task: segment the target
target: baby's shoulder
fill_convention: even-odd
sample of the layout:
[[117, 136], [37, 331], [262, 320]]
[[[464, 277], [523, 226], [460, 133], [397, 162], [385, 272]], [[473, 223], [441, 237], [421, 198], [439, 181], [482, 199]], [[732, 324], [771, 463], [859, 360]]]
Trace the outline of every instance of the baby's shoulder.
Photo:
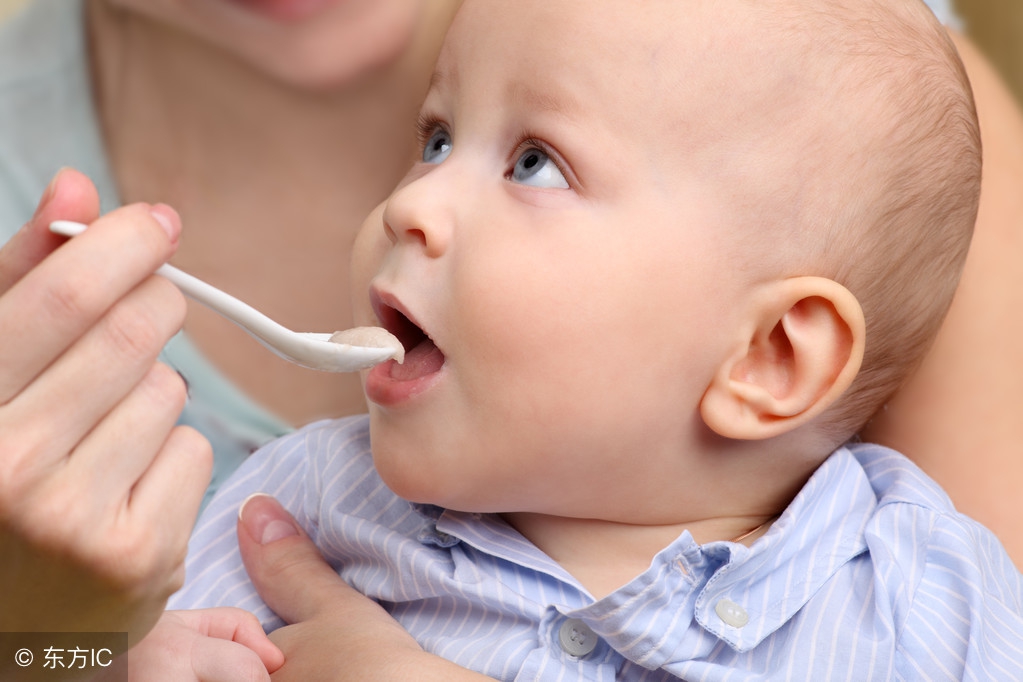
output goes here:
[[866, 472], [877, 496], [877, 505], [865, 525], [864, 536], [873, 575], [874, 605], [893, 624], [896, 652], [896, 679], [1005, 679], [1003, 672], [1018, 668], [1019, 653], [1023, 648], [1023, 578], [994, 534], [979, 523], [957, 511], [944, 491], [903, 455], [876, 445], [850, 447]]
[[902, 453], [883, 446], [871, 443], [857, 443], [846, 446], [862, 468], [873, 490], [877, 500], [877, 510], [880, 512], [890, 505], [908, 504], [938, 514], [954, 514], [956, 511], [950, 499], [941, 486]]
[[1003, 546], [991, 531], [978, 522], [958, 511], [941, 486], [901, 453], [874, 444], [859, 444], [849, 448], [861, 464], [876, 494], [877, 504], [865, 528], [866, 543], [878, 574], [890, 578], [889, 590], [912, 600], [922, 591], [984, 594], [986, 599], [994, 596], [1019, 610], [1023, 604], [1023, 581]]
[[965, 543], [971, 548], [962, 550], [968, 555], [989, 551], [988, 540], [994, 536], [979, 523], [957, 511], [953, 503], [941, 486], [903, 454], [880, 445], [860, 443], [848, 447], [862, 467], [872, 487], [877, 502], [866, 526], [867, 537], [875, 540], [874, 552], [883, 545], [896, 555], [903, 554], [914, 564], [920, 564], [920, 559], [934, 553], [935, 549]]

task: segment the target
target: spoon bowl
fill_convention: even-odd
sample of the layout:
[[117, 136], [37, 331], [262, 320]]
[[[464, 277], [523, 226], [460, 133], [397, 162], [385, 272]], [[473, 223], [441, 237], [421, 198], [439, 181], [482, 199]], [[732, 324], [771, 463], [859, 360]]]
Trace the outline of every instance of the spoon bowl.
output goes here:
[[[155, 272], [172, 282], [186, 295], [238, 325], [276, 355], [306, 368], [331, 372], [351, 372], [368, 368], [397, 356], [400, 361], [404, 350], [397, 339], [381, 328], [371, 328], [368, 335], [364, 327], [358, 338], [365, 345], [367, 335], [380, 342], [377, 346], [344, 344], [344, 337], [349, 330], [333, 333], [295, 332], [281, 325], [255, 309], [230, 295], [168, 264], [164, 264]], [[81, 234], [87, 228], [84, 224], [68, 221], [55, 221], [48, 226], [53, 233], [71, 237]]]

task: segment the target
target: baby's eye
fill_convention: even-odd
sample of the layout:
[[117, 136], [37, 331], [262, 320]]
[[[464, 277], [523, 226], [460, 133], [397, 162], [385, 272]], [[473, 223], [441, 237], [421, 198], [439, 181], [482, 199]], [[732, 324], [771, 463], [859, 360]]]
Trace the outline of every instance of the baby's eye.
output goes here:
[[555, 188], [568, 189], [569, 185], [558, 167], [544, 151], [531, 147], [522, 152], [510, 174], [513, 181], [529, 186], [545, 188]]
[[452, 147], [450, 135], [444, 130], [438, 127], [434, 130], [425, 143], [422, 154], [422, 159], [425, 163], [438, 164], [444, 161], [450, 153]]

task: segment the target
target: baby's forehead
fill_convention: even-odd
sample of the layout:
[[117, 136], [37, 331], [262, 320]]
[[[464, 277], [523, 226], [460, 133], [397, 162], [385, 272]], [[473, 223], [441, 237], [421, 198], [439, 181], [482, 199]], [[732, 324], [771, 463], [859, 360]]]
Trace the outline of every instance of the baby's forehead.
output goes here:
[[807, 78], [807, 50], [776, 31], [766, 30], [761, 21], [763, 12], [746, 0], [655, 0], [639, 3], [623, 0], [517, 0], [513, 3], [466, 0], [453, 26], [439, 64], [442, 71], [453, 72], [486, 64], [495, 68], [496, 79], [519, 78], [530, 82], [532, 92], [541, 93], [544, 101], [557, 105], [560, 99], [597, 99], [611, 117], [618, 103], [642, 104], [628, 115], [649, 120], [686, 121], [693, 125], [709, 111], [714, 122], [740, 122], [752, 108], [768, 114], [768, 109], [792, 103]]
[[[738, 95], [730, 81], [747, 76], [751, 65], [761, 69], [762, 57], [748, 57], [749, 34], [756, 29], [751, 19], [734, 14], [724, 27], [717, 12], [706, 3], [663, 0], [639, 3], [611, 0], [595, 3], [576, 0], [518, 0], [508, 3], [489, 0], [466, 0], [456, 19], [437, 65], [442, 74], [455, 74], [473, 69], [488, 69], [492, 87], [509, 80], [522, 80], [530, 85], [519, 92], [537, 94], [545, 103], [561, 105], [561, 100], [597, 99], [611, 115], [619, 97], [624, 101], [642, 99], [642, 117], [681, 116], [690, 101], [695, 112], [706, 108], [706, 99], [721, 97], [729, 90]], [[764, 79], [748, 81], [766, 88]], [[731, 5], [733, 0], [714, 0]]]
[[[776, 0], [766, 3], [749, 0], [629, 0], [518, 0], [509, 3], [490, 0], [465, 0], [449, 33], [444, 52], [450, 52], [451, 44], [475, 48], [476, 57], [489, 53], [495, 58], [508, 57], [510, 68], [531, 69], [540, 77], [580, 65], [606, 73], [606, 79], [619, 87], [638, 89], [649, 85], [645, 76], [664, 89], [661, 94], [668, 97], [675, 91], [710, 93], [727, 89], [736, 82], [765, 83], [766, 88], [839, 52], [829, 37], [843, 36], [858, 49], [870, 50], [871, 35], [888, 34], [887, 42], [897, 41], [885, 5], [901, 6], [920, 5], [919, 0], [857, 0], [853, 4], [836, 0]], [[615, 78], [629, 73], [628, 80]]]

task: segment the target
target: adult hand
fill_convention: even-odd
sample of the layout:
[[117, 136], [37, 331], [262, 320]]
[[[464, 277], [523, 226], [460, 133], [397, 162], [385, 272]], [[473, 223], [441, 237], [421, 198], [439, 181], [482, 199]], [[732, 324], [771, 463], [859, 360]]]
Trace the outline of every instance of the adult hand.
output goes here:
[[[82, 174], [66, 169], [55, 177], [31, 220], [0, 251], [0, 497], [0, 581], [5, 587], [0, 612], [0, 631], [127, 631], [134, 642], [157, 620], [169, 595], [181, 584], [187, 540], [213, 465], [209, 445], [197, 432], [174, 425], [186, 399], [186, 387], [176, 372], [155, 362], [158, 352], [183, 322], [185, 300], [174, 286], [151, 273], [174, 252], [181, 223], [168, 206], [129, 206], [98, 219], [99, 203], [95, 188]], [[48, 224], [56, 218], [91, 223], [86, 233], [68, 242], [47, 232]]]
[[240, 513], [238, 536], [241, 554], [250, 578], [267, 605], [290, 624], [271, 633], [270, 638], [285, 654], [285, 665], [271, 676], [276, 681], [323, 679], [342, 680], [435, 680], [442, 681], [491, 679], [465, 669], [424, 651], [412, 637], [380, 606], [347, 585], [322, 558], [317, 548], [290, 515], [272, 497], [260, 495], [248, 499]]

